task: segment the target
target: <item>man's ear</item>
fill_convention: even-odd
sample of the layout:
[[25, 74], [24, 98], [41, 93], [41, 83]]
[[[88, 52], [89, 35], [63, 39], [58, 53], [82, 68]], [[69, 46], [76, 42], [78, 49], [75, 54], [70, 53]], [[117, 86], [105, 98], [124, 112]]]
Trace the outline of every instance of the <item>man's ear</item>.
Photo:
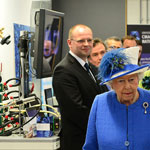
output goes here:
[[70, 47], [71, 43], [71, 40], [69, 39], [67, 39], [68, 46]]

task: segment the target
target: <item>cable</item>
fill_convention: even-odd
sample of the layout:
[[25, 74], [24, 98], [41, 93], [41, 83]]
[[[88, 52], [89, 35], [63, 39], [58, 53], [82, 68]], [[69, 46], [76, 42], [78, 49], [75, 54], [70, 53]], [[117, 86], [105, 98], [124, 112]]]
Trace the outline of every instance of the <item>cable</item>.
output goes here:
[[[60, 116], [59, 115], [55, 113], [50, 111], [40, 110], [40, 113], [48, 113], [53, 115], [54, 116], [55, 116], [60, 119]], [[22, 110], [21, 109], [21, 113], [25, 113], [26, 111], [27, 110]], [[19, 112], [20, 110], [15, 110], [15, 112]], [[10, 110], [10, 112], [13, 112], [13, 110]], [[31, 107], [30, 106], [30, 108], [31, 108]]]
[[59, 117], [60, 115], [60, 114], [55, 108], [50, 105], [44, 104], [41, 105], [44, 106], [48, 107], [52, 109], [56, 112]]
[[[4, 98], [3, 101], [6, 100], [10, 99], [8, 97], [8, 95], [14, 93], [18, 93], [18, 96], [12, 96], [11, 99], [14, 98], [12, 99], [16, 99], [22, 96], [22, 93], [20, 91], [16, 90], [11, 90], [13, 91], [10, 91], [6, 93], [3, 94]], [[17, 85], [12, 85], [15, 86]]]
[[20, 128], [21, 128], [32, 120], [37, 116], [40, 111], [40, 109], [42, 105], [41, 101], [37, 96], [36, 99], [39, 100], [40, 106], [36, 114], [30, 119], [20, 126], [9, 130], [1, 134], [0, 135], [0, 136], [9, 135], [11, 133], [13, 132], [11, 131], [14, 131]]
[[[38, 106], [39, 108], [36, 114], [31, 118], [23, 124], [15, 128], [8, 130], [1, 134], [0, 135], [0, 136], [9, 135], [13, 132], [11, 131], [14, 131], [20, 128], [21, 128], [35, 118], [38, 114], [39, 113], [48, 113], [54, 115], [52, 116], [56, 116], [60, 121], [61, 119], [59, 112], [53, 107], [49, 105], [43, 104], [42, 103], [41, 105], [41, 100], [37, 97], [36, 98], [39, 102], [40, 104], [39, 105], [35, 105], [30, 107], [30, 108], [37, 107]], [[49, 111], [41, 110], [39, 109], [43, 106], [45, 106], [50, 108], [54, 110], [55, 112], [56, 113]], [[14, 119], [16, 120], [12, 120], [7, 122], [2, 126], [3, 128], [7, 125], [16, 121], [17, 118]], [[21, 112], [22, 114], [26, 112], [26, 110], [15, 110], [15, 112], [18, 111], [16, 112]], [[15, 105], [15, 107], [19, 106], [18, 107], [21, 105]], [[12, 112], [12, 110], [9, 111]]]
[[4, 84], [5, 85], [9, 83], [7, 82], [14, 81], [12, 80], [19, 81], [15, 84], [11, 85], [11, 87], [19, 86], [21, 84], [21, 80], [18, 78], [10, 78], [12, 79], [8, 79]]
[[[44, 106], [45, 106], [50, 108], [54, 110], [56, 113], [55, 115], [59, 118], [60, 118], [60, 114], [55, 108], [50, 105], [44, 104], [41, 105]], [[4, 105], [2, 106], [0, 106], [0, 109], [4, 108], [8, 107], [16, 102], [14, 100], [12, 103], [8, 105], [6, 104], [0, 103], [0, 105]], [[41, 106], [39, 105], [33, 105], [35, 106], [32, 106], [29, 108]], [[14, 105], [17, 107], [19, 107], [19, 105]], [[51, 112], [49, 111], [44, 111], [47, 112]], [[21, 110], [24, 111], [26, 110]], [[4, 107], [4, 106], [5, 106], [6, 107]]]

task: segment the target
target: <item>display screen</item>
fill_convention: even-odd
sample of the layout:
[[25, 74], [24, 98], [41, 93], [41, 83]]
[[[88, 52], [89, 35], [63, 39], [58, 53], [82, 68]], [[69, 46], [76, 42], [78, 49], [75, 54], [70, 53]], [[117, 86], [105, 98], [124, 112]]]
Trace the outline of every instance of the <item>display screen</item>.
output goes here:
[[49, 89], [45, 89], [44, 91], [45, 97], [45, 101], [47, 105], [49, 105], [53, 106], [52, 92], [52, 89], [50, 87]]
[[38, 78], [42, 78], [49, 77], [52, 75], [54, 68], [58, 62], [62, 59], [62, 47], [63, 27], [63, 16], [64, 14], [62, 13], [50, 10], [46, 10], [42, 9], [40, 11], [36, 13], [36, 22], [35, 41], [35, 46], [34, 63], [34, 67], [36, 70], [37, 79]]

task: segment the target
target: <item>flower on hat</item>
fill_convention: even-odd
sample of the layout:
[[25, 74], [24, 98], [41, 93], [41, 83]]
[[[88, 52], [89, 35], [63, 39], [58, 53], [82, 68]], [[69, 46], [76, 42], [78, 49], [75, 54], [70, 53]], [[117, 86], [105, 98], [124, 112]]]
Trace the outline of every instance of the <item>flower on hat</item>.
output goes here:
[[121, 52], [123, 49], [124, 48], [119, 48], [121, 49], [113, 50], [108, 52], [104, 55], [99, 68], [100, 71], [99, 76], [102, 80], [111, 76], [116, 72], [117, 72], [122, 69], [123, 69], [126, 64], [130, 62], [128, 57], [123, 53]]
[[124, 66], [124, 60], [121, 58], [117, 58], [116, 56], [113, 58], [112, 59], [113, 64], [111, 69], [114, 69], [119, 70], [121, 67], [123, 70]]

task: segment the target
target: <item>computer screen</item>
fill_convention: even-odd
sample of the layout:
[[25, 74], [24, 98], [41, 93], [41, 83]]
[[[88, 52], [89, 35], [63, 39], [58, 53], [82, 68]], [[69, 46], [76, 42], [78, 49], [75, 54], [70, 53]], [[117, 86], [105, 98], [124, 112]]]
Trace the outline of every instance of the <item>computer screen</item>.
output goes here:
[[33, 67], [35, 68], [36, 72], [36, 77], [39, 78], [51, 77], [53, 72], [54, 68], [62, 58], [62, 51], [63, 31], [63, 21], [64, 13], [59, 12], [51, 10], [41, 9], [35, 13], [35, 26], [36, 24], [35, 31], [35, 37], [34, 56], [34, 62]]

